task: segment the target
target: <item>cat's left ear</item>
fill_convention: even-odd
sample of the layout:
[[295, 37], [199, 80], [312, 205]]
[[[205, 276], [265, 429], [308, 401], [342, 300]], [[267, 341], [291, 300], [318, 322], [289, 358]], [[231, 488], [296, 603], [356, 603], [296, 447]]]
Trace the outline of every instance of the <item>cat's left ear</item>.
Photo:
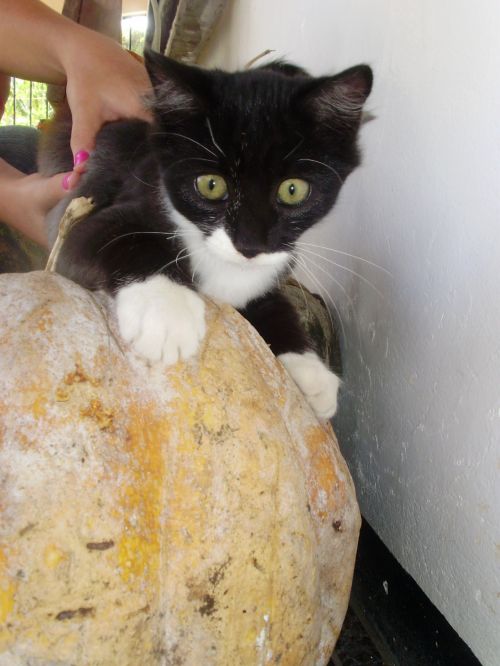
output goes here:
[[144, 56], [145, 65], [153, 86], [154, 100], [152, 104], [153, 108], [160, 112], [177, 112], [181, 113], [200, 112], [204, 106], [204, 94], [207, 82], [203, 71], [199, 68], [183, 64], [149, 49], [145, 49]]
[[363, 106], [372, 88], [373, 76], [371, 68], [366, 65], [358, 65], [333, 76], [316, 78], [312, 82], [308, 83], [306, 89], [302, 91], [300, 102], [305, 109], [314, 115], [315, 119], [322, 122], [331, 122], [337, 119], [344, 124], [348, 123], [357, 128], [361, 119]]

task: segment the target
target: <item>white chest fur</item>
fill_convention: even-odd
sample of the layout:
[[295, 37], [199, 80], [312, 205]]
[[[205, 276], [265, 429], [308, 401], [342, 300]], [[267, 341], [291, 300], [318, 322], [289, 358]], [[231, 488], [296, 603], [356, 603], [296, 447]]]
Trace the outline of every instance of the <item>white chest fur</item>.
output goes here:
[[207, 237], [193, 224], [171, 206], [169, 206], [169, 215], [178, 227], [184, 242], [195, 282], [198, 286], [199, 291], [210, 297], [230, 304], [238, 308], [244, 307], [249, 301], [266, 293], [276, 284], [278, 277], [287, 266], [290, 256], [287, 252], [278, 252], [267, 254], [262, 253], [250, 259], [246, 258], [237, 251], [227, 233], [220, 227]]

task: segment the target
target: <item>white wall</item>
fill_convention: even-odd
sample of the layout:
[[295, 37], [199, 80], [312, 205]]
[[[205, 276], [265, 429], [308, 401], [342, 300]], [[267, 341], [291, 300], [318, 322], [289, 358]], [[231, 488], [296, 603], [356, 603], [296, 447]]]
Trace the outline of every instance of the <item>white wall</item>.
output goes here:
[[[393, 278], [361, 261], [325, 252], [326, 256], [360, 273], [364, 280], [314, 257], [333, 277], [314, 270], [340, 307], [345, 329], [346, 382], [337, 425], [344, 451], [355, 478], [362, 510], [388, 546], [486, 666], [500, 664], [500, 481], [500, 3], [496, 0], [404, 0], [287, 0], [236, 0], [206, 54], [206, 62], [231, 68], [241, 66], [267, 47], [321, 75], [364, 61], [374, 66], [376, 84], [369, 105], [378, 117], [363, 128], [364, 166], [350, 178], [333, 216], [308, 239], [368, 258], [392, 272]], [[363, 280], [372, 281], [381, 296]]]

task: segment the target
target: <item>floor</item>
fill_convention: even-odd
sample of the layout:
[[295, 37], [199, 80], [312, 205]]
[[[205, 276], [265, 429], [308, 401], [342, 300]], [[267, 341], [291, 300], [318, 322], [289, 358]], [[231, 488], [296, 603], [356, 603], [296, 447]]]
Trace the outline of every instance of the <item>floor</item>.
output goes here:
[[364, 521], [361, 533], [350, 604], [342, 632], [329, 666], [482, 666], [470, 650], [411, 578], [396, 561], [368, 524]]

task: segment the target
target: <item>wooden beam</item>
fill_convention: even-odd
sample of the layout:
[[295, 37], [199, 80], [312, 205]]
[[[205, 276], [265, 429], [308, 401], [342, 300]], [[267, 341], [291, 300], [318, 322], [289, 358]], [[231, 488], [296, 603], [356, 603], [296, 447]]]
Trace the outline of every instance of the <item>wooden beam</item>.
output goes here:
[[122, 0], [65, 0], [62, 13], [76, 22], [112, 38], [116, 41], [121, 42], [121, 32]]

